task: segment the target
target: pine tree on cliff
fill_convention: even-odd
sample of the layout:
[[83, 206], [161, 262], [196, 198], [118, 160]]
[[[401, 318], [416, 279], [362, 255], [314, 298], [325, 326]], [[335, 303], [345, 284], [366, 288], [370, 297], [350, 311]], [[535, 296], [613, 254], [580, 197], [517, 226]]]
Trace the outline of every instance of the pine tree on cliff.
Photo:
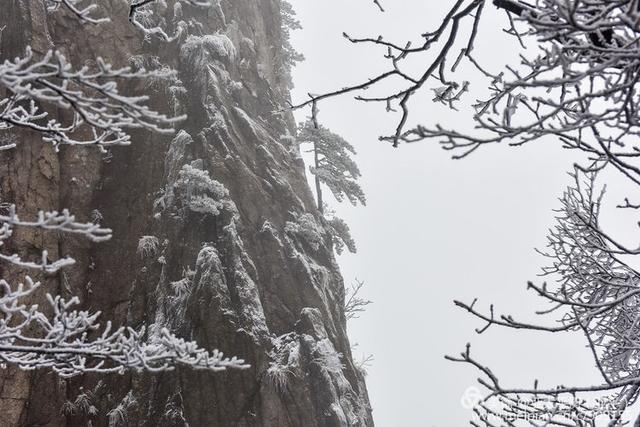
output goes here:
[[322, 190], [321, 184], [326, 185], [331, 191], [336, 199], [340, 202], [347, 198], [354, 206], [360, 203], [366, 206], [366, 199], [364, 193], [357, 180], [361, 175], [357, 165], [350, 155], [356, 154], [355, 148], [343, 138], [311, 120], [303, 124], [299, 132], [299, 141], [303, 143], [313, 143], [314, 165], [309, 168], [315, 179], [318, 207], [321, 212], [324, 212]]
[[298, 139], [300, 143], [313, 143], [314, 164], [309, 168], [315, 179], [315, 185], [318, 208], [327, 221], [327, 228], [332, 237], [334, 247], [337, 253], [341, 254], [345, 246], [352, 253], [356, 252], [355, 242], [345, 221], [335, 215], [333, 211], [328, 209], [323, 201], [322, 184], [326, 185], [339, 203], [346, 198], [355, 206], [358, 202], [366, 206], [366, 198], [362, 189], [356, 180], [361, 176], [357, 163], [350, 157], [356, 153], [355, 148], [343, 138], [319, 124], [315, 118], [304, 123], [299, 130]]

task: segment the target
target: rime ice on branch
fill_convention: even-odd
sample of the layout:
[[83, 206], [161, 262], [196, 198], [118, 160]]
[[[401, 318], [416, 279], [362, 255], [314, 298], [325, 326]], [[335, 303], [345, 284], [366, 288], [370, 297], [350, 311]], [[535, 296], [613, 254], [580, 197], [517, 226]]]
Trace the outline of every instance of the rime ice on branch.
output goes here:
[[[388, 64], [385, 71], [334, 91], [310, 97], [290, 108], [310, 107], [315, 120], [319, 102], [334, 96], [355, 95], [357, 100], [382, 104], [388, 112], [399, 115], [394, 131], [380, 138], [393, 144], [435, 139], [456, 158], [462, 158], [489, 144], [505, 143], [517, 146], [545, 139], [554, 141], [578, 154], [574, 185], [564, 194], [558, 226], [550, 232], [549, 257], [553, 264], [544, 272], [556, 280], [556, 288], [530, 283], [529, 287], [553, 304], [551, 312], [560, 312], [560, 324], [549, 326], [522, 323], [509, 316], [496, 316], [492, 306], [487, 314], [476, 309], [475, 304], [455, 303], [486, 322], [480, 332], [493, 325], [523, 330], [537, 330], [551, 332], [582, 331], [602, 377], [602, 383], [572, 387], [540, 387], [506, 388], [490, 369], [473, 358], [468, 347], [460, 356], [449, 359], [471, 364], [485, 375], [481, 382], [491, 394], [476, 410], [483, 425], [524, 425], [498, 418], [495, 423], [481, 416], [531, 414], [547, 418], [533, 418], [551, 425], [583, 426], [582, 420], [593, 420], [601, 408], [566, 401], [573, 396], [608, 391], [617, 414], [611, 417], [610, 426], [620, 426], [640, 392], [638, 308], [638, 273], [621, 258], [640, 254], [640, 247], [624, 245], [603, 228], [598, 220], [601, 200], [594, 188], [594, 174], [608, 168], [617, 171], [632, 184], [640, 185], [640, 147], [637, 142], [640, 135], [640, 93], [638, 89], [640, 62], [640, 2], [633, 0], [566, 1], [562, 0], [455, 0], [437, 28], [421, 29], [418, 43], [392, 41], [383, 36], [363, 37], [343, 36], [355, 45], [366, 44], [381, 48], [381, 60]], [[470, 64], [487, 82], [491, 94], [473, 104], [475, 128], [472, 134], [431, 123], [412, 127], [408, 123], [414, 97], [418, 92], [433, 91], [433, 101], [455, 109], [473, 89], [457, 72], [463, 62]], [[495, 72], [484, 66], [474, 48], [485, 23], [486, 7], [495, 7], [506, 13], [506, 31], [524, 48], [518, 64], [507, 65], [504, 70]], [[619, 207], [638, 210], [640, 205], [626, 199]], [[535, 398], [546, 398], [549, 405], [540, 405]], [[415, 63], [427, 64], [416, 72]], [[640, 426], [640, 417], [636, 416], [635, 426]]]
[[[0, 361], [25, 369], [50, 368], [67, 377], [87, 372], [122, 372], [128, 369], [154, 371], [168, 370], [180, 365], [199, 369], [218, 370], [247, 367], [241, 359], [224, 357], [217, 349], [210, 352], [163, 329], [147, 335], [144, 328], [138, 331], [128, 327], [113, 329], [109, 321], [102, 330], [97, 322], [100, 314], [73, 309], [80, 302], [76, 296], [68, 300], [47, 294], [47, 308], [27, 304], [41, 285], [26, 275], [25, 284], [12, 284], [5, 279], [0, 279], [2, 294], [0, 298]], [[28, 47], [26, 56], [0, 64], [0, 87], [5, 88], [6, 97], [0, 100], [0, 131], [22, 128], [41, 133], [44, 141], [52, 143], [56, 150], [62, 145], [92, 145], [104, 150], [109, 146], [130, 144], [130, 129], [142, 128], [161, 133], [173, 133], [172, 124], [183, 119], [158, 113], [145, 106], [147, 96], [128, 96], [120, 93], [117, 82], [143, 78], [163, 79], [173, 76], [173, 72], [164, 70], [148, 72], [143, 69], [134, 72], [128, 67], [115, 69], [98, 57], [95, 68], [83, 67], [75, 71], [60, 52], [48, 52], [42, 59], [36, 59]], [[38, 228], [42, 231], [78, 235], [96, 243], [111, 238], [111, 230], [93, 222], [79, 223], [69, 211], [40, 212], [34, 221], [19, 219], [14, 205], [8, 205], [7, 214], [0, 215], [0, 247], [11, 237], [16, 227]], [[37, 260], [23, 259], [20, 255], [0, 253], [0, 260], [22, 269], [31, 269], [46, 274], [53, 274], [75, 262], [70, 256], [51, 261], [45, 248]], [[81, 1], [69, 0], [48, 0], [47, 4], [52, 11], [64, 7], [72, 11], [81, 21], [98, 24], [106, 19], [90, 17], [96, 6]], [[52, 107], [70, 111], [69, 122], [56, 118], [65, 114], [53, 114]], [[11, 138], [0, 150], [7, 150], [16, 147], [16, 138]]]
[[[330, 97], [352, 94], [360, 101], [383, 103], [389, 112], [397, 112], [399, 116], [395, 132], [380, 138], [395, 144], [433, 138], [440, 140], [444, 148], [453, 151], [456, 157], [462, 157], [487, 144], [503, 142], [520, 145], [548, 135], [557, 139], [566, 147], [583, 151], [600, 162], [608, 162], [614, 167], [632, 175], [640, 183], [639, 173], [626, 163], [638, 156], [635, 141], [640, 130], [637, 115], [640, 99], [636, 89], [639, 45], [637, 40], [639, 12], [635, 0], [614, 1], [567, 2], [563, 0], [538, 0], [532, 3], [513, 0], [493, 0], [494, 5], [508, 14], [508, 31], [522, 43], [530, 42], [535, 54], [521, 57], [521, 67], [509, 66], [503, 72], [491, 72], [481, 65], [482, 60], [473, 56], [475, 43], [482, 28], [484, 8], [491, 7], [489, 0], [458, 0], [451, 8], [438, 28], [423, 32], [420, 43], [390, 41], [383, 37], [345, 37], [354, 44], [370, 44], [380, 47], [389, 66], [387, 71], [364, 79], [360, 82], [332, 92], [315, 95], [291, 108], [311, 107]], [[492, 93], [488, 98], [477, 102], [475, 120], [479, 131], [469, 134], [436, 126], [423, 125], [412, 128], [407, 126], [412, 98], [420, 91], [434, 90], [434, 101], [453, 107], [472, 89], [466, 81], [461, 81], [456, 72], [461, 62], [466, 60], [485, 77]], [[413, 58], [428, 61], [426, 67], [417, 73], [405, 66]], [[388, 92], [381, 84], [394, 79], [401, 82]], [[367, 96], [365, 91], [379, 87], [383, 92], [378, 96]]]
[[[196, 7], [209, 7], [214, 5], [210, 0], [173, 0], [173, 20], [177, 22], [174, 34], [169, 35], [164, 27], [167, 21], [160, 15], [168, 8], [166, 1], [152, 0], [129, 0], [129, 11], [128, 20], [147, 37], [156, 37], [168, 42], [172, 42], [178, 39], [184, 32], [186, 23], [180, 19], [182, 15], [182, 4]], [[67, 10], [81, 22], [88, 24], [98, 24], [110, 21], [110, 17], [106, 16], [98, 17], [96, 11], [99, 7], [97, 1], [93, 0], [44, 0], [48, 11], [53, 12], [63, 9]], [[219, 0], [214, 3], [219, 6]]]
[[600, 415], [598, 403], [591, 405], [584, 402], [574, 408], [570, 404], [577, 396], [581, 399], [592, 392], [610, 392], [609, 401], [616, 410], [616, 415], [611, 417], [612, 426], [617, 426], [640, 390], [640, 327], [636, 324], [640, 314], [640, 274], [620, 257], [635, 254], [608, 235], [601, 227], [599, 219], [604, 190], [598, 191], [595, 172], [582, 173], [576, 170], [573, 185], [567, 189], [561, 200], [562, 206], [558, 213], [557, 224], [550, 232], [547, 251], [542, 253], [550, 261], [550, 265], [543, 269], [543, 275], [555, 281], [554, 285], [528, 283], [528, 288], [550, 303], [551, 308], [537, 313], [547, 315], [558, 312], [558, 325], [546, 325], [520, 322], [510, 315], [496, 315], [492, 305], [487, 315], [475, 308], [476, 300], [469, 304], [456, 301], [456, 305], [487, 323], [476, 332], [482, 333], [492, 326], [557, 333], [579, 331], [584, 335], [602, 378], [602, 383], [575, 386], [543, 387], [535, 383], [533, 387], [512, 388], [503, 386], [491, 370], [472, 357], [469, 347], [460, 356], [447, 358], [453, 361], [467, 363], [479, 369], [486, 377], [478, 381], [488, 388], [490, 394], [475, 410], [482, 415], [489, 415], [499, 409], [499, 413], [531, 413], [542, 417], [535, 419], [553, 421], [552, 425], [581, 426], [567, 414], [580, 414], [583, 420], [593, 420]]
[[[42, 230], [80, 235], [94, 242], [109, 240], [111, 236], [111, 230], [92, 223], [82, 223], [76, 222], [75, 217], [65, 210], [60, 213], [55, 211], [51, 212], [39, 212], [38, 217], [35, 221], [22, 221], [16, 213], [15, 205], [9, 205], [7, 215], [0, 214], [0, 249], [3, 245], [5, 240], [9, 239], [13, 234], [15, 227], [25, 227], [38, 228]], [[16, 254], [9, 255], [0, 252], [0, 260], [5, 261], [23, 268], [36, 269], [50, 274], [55, 273], [61, 268], [73, 264], [74, 260], [68, 257], [50, 262], [48, 258], [48, 252], [44, 250], [41, 257], [41, 261], [26, 261]]]
[[[165, 70], [148, 72], [143, 70], [134, 72], [128, 67], [115, 69], [100, 58], [96, 59], [96, 70], [91, 70], [87, 66], [75, 71], [60, 52], [48, 52], [42, 59], [36, 60], [31, 49], [27, 48], [26, 56], [5, 62], [0, 67], [0, 86], [7, 90], [8, 96], [0, 100], [0, 130], [15, 127], [21, 127], [44, 133], [43, 139], [57, 148], [61, 145], [94, 145], [103, 148], [115, 145], [126, 145], [130, 143], [129, 129], [143, 128], [162, 133], [173, 133], [172, 124], [184, 118], [180, 117], [172, 118], [152, 110], [143, 104], [149, 98], [145, 96], [127, 96], [119, 93], [117, 81], [144, 78], [168, 78], [173, 74]], [[40, 105], [47, 104], [72, 112], [72, 118], [65, 124]], [[4, 149], [12, 148], [13, 144], [0, 147]]]
[[60, 297], [47, 294], [47, 300], [53, 315], [46, 315], [37, 305], [27, 306], [22, 301], [36, 291], [41, 284], [26, 276], [26, 284], [13, 287], [4, 280], [0, 280], [0, 285], [3, 295], [0, 299], [0, 311], [3, 315], [0, 325], [0, 360], [24, 369], [51, 368], [63, 376], [72, 376], [88, 372], [121, 373], [128, 369], [153, 371], [165, 371], [180, 366], [217, 371], [229, 368], [245, 368], [244, 360], [226, 357], [217, 350], [209, 352], [199, 347], [196, 343], [179, 338], [163, 328], [157, 336], [147, 337], [144, 328], [138, 331], [128, 327], [113, 329], [109, 321], [101, 331], [98, 319], [100, 314], [72, 309], [79, 301], [76, 296], [67, 301]]
[[92, 2], [87, 2], [84, 0], [44, 0], [48, 11], [53, 12], [63, 9], [68, 10], [80, 20], [87, 23], [96, 24], [109, 21], [109, 19], [105, 17], [94, 17], [93, 14], [98, 7], [98, 5]]
[[[143, 329], [137, 331], [129, 327], [113, 329], [109, 321], [101, 331], [98, 321], [100, 314], [77, 310], [72, 308], [80, 302], [76, 296], [68, 300], [47, 294], [48, 308], [24, 303], [41, 285], [26, 275], [24, 284], [12, 285], [4, 279], [0, 279], [0, 313], [0, 361], [25, 369], [50, 368], [67, 377], [87, 372], [122, 372], [127, 369], [155, 371], [171, 369], [179, 365], [200, 369], [218, 370], [247, 367], [241, 359], [224, 357], [217, 349], [209, 352], [197, 346], [195, 342], [186, 341], [163, 329], [149, 338]], [[82, 236], [94, 242], [104, 241], [111, 237], [111, 230], [94, 223], [80, 223], [68, 212], [40, 212], [35, 221], [22, 221], [16, 213], [14, 206], [10, 206], [8, 215], [0, 215], [0, 245], [11, 236], [15, 227], [28, 227]], [[25, 261], [17, 255], [0, 254], [0, 259], [24, 269], [38, 270], [50, 274], [74, 263], [74, 259], [67, 257], [49, 263], [47, 251], [42, 251], [42, 262]]]

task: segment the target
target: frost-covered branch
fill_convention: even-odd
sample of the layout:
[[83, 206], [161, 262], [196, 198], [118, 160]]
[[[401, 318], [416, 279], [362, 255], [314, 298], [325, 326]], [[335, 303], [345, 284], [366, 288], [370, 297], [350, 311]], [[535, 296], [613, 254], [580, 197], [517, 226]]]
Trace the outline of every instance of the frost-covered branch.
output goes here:
[[[619, 425], [630, 404], [637, 399], [640, 388], [640, 327], [637, 322], [640, 317], [640, 273], [619, 258], [621, 252], [601, 228], [599, 218], [604, 191], [598, 191], [595, 172], [584, 173], [577, 170], [573, 177], [574, 183], [561, 198], [562, 206], [558, 213], [557, 224], [550, 232], [547, 251], [542, 253], [550, 261], [550, 265], [543, 269], [543, 274], [555, 282], [554, 286], [529, 284], [529, 288], [549, 303], [551, 308], [537, 313], [543, 315], [557, 313], [559, 317], [557, 327], [517, 321], [510, 315], [495, 316], [493, 306], [487, 315], [475, 308], [475, 302], [469, 305], [459, 302], [455, 303], [486, 323], [477, 332], [482, 333], [492, 326], [552, 332], [579, 332], [583, 334], [602, 378], [599, 384], [572, 386], [518, 388], [504, 387], [490, 369], [472, 358], [468, 349], [458, 357], [448, 357], [450, 361], [470, 363], [486, 375], [480, 382], [490, 393], [485, 402], [475, 409], [487, 414], [487, 405], [495, 407], [498, 400], [501, 414], [521, 413], [525, 408], [544, 417], [536, 420], [555, 420], [559, 425], [580, 426], [567, 422], [574, 420], [567, 408], [555, 413], [548, 406], [522, 405], [522, 395], [530, 399], [543, 397], [554, 405], [556, 410], [563, 406], [568, 396], [579, 394], [584, 398], [595, 392], [610, 392], [609, 400], [615, 409], [615, 415], [610, 417], [612, 426]], [[582, 409], [594, 416], [583, 420], [595, 420], [599, 409], [582, 405]], [[560, 419], [568, 424], [559, 424]]]
[[[61, 145], [93, 145], [103, 148], [115, 145], [126, 145], [130, 143], [130, 129], [143, 128], [162, 133], [174, 133], [172, 125], [184, 117], [170, 117], [152, 110], [143, 104], [148, 100], [148, 96], [128, 96], [120, 93], [117, 82], [143, 78], [169, 78], [173, 73], [166, 70], [148, 72], [143, 70], [134, 72], [128, 67], [115, 69], [99, 57], [96, 61], [96, 70], [91, 70], [85, 66], [76, 71], [61, 53], [49, 51], [42, 59], [35, 59], [32, 51], [28, 48], [25, 57], [5, 61], [0, 67], [0, 86], [7, 90], [7, 96], [0, 100], [0, 130], [15, 127], [20, 127], [44, 133], [44, 141], [51, 142], [57, 149]], [[70, 111], [72, 116], [68, 121], [59, 119], [40, 105], [46, 104]]]
[[146, 337], [144, 328], [139, 331], [126, 327], [114, 329], [109, 321], [101, 331], [98, 322], [99, 314], [76, 310], [72, 308], [79, 303], [77, 296], [68, 300], [47, 294], [48, 309], [54, 314], [47, 315], [36, 305], [28, 305], [23, 302], [41, 286], [26, 276], [26, 285], [11, 286], [4, 280], [0, 280], [0, 288], [3, 295], [0, 299], [0, 311], [4, 315], [0, 322], [0, 360], [24, 369], [51, 368], [63, 376], [71, 376], [89, 372], [123, 372], [128, 369], [152, 371], [161, 371], [180, 366], [217, 371], [229, 368], [245, 368], [244, 360], [234, 358], [225, 358], [223, 354], [216, 350], [209, 352], [201, 348], [195, 343], [178, 338], [165, 329]]
[[[536, 379], [531, 387], [512, 388], [503, 386], [499, 379], [490, 368], [479, 362], [472, 354], [468, 343], [465, 350], [456, 356], [446, 356], [447, 360], [472, 366], [483, 375], [478, 381], [489, 393], [472, 406], [475, 417], [471, 424], [476, 427], [483, 425], [488, 427], [509, 426], [550, 426], [581, 427], [601, 425], [606, 421], [610, 427], [623, 425], [623, 417], [633, 404], [640, 389], [640, 377], [633, 377], [614, 382], [591, 385], [541, 387]], [[612, 392], [614, 396], [601, 396], [606, 392]], [[590, 399], [584, 396], [595, 395], [601, 397]]]
[[44, 230], [54, 230], [67, 233], [79, 234], [95, 242], [107, 241], [111, 236], [111, 230], [94, 223], [80, 223], [75, 220], [75, 216], [65, 209], [60, 213], [53, 211], [48, 212], [40, 211], [37, 218], [33, 221], [25, 221], [20, 219], [16, 213], [15, 205], [8, 206], [8, 214], [4, 215], [0, 214], [0, 222], [2, 229], [0, 232], [0, 240], [10, 236], [10, 231], [13, 226], [33, 227], [40, 228]]
[[[170, 36], [163, 27], [164, 22], [156, 8], [163, 7], [167, 7], [156, 0], [131, 0], [129, 16], [129, 21], [147, 37], [158, 37], [167, 42], [174, 41], [182, 35], [187, 24], [182, 21], [178, 22], [175, 32]], [[179, 18], [181, 14], [182, 6], [184, 4], [196, 7], [209, 7], [213, 4], [207, 0], [177, 0], [174, 4], [174, 18]]]
[[48, 11], [53, 12], [61, 9], [65, 9], [69, 11], [79, 19], [80, 21], [93, 24], [97, 24], [109, 21], [109, 18], [103, 17], [94, 17], [93, 15], [98, 6], [96, 3], [85, 0], [44, 0]]
[[[396, 107], [400, 108], [401, 114], [395, 131], [392, 135], [380, 137], [396, 146], [405, 138], [407, 120], [409, 116], [409, 102], [416, 93], [426, 87], [431, 80], [439, 82], [442, 87], [437, 90], [436, 100], [452, 106], [468, 89], [468, 83], [451, 81], [446, 77], [447, 62], [455, 45], [463, 40], [464, 44], [457, 58], [453, 57], [454, 71], [462, 57], [472, 60], [471, 56], [486, 0], [457, 0], [443, 20], [442, 24], [434, 31], [429, 31], [422, 34], [422, 42], [414, 48], [411, 42], [399, 44], [386, 40], [383, 36], [356, 38], [344, 33], [344, 37], [354, 44], [373, 44], [385, 49], [384, 59], [389, 63], [387, 70], [359, 82], [334, 91], [318, 95], [310, 94], [307, 101], [291, 105], [292, 110], [307, 107], [311, 108], [313, 118], [315, 118], [318, 103], [328, 98], [350, 94], [355, 94], [357, 100], [365, 102], [379, 102], [385, 104], [388, 112], [394, 112]], [[415, 57], [428, 52], [435, 52], [433, 60], [418, 75], [402, 68], [406, 59]], [[394, 80], [401, 82], [401, 88], [384, 95], [371, 97], [360, 93]], [[460, 26], [466, 20], [471, 21], [471, 30], [465, 35]], [[441, 39], [445, 40], [440, 47], [438, 43]]]
[[357, 247], [355, 241], [352, 236], [348, 224], [342, 219], [332, 214], [332, 215], [326, 218], [327, 222], [326, 227], [332, 238], [334, 248], [339, 255], [342, 253], [345, 247], [352, 253], [357, 253]]
[[[209, 352], [197, 346], [195, 342], [186, 341], [175, 336], [165, 329], [146, 334], [144, 329], [137, 331], [129, 327], [113, 328], [110, 321], [101, 330], [98, 321], [100, 313], [92, 313], [73, 308], [80, 302], [76, 296], [68, 299], [47, 294], [47, 307], [42, 308], [26, 303], [42, 285], [27, 276], [24, 283], [13, 287], [5, 279], [0, 279], [0, 360], [8, 364], [16, 365], [23, 369], [50, 368], [67, 377], [87, 372], [122, 372], [128, 369], [154, 371], [171, 369], [179, 365], [200, 369], [218, 370], [247, 367], [242, 360], [235, 358], [225, 358], [222, 353], [216, 350]], [[111, 238], [111, 230], [94, 223], [78, 223], [70, 212], [40, 212], [36, 220], [30, 221], [20, 220], [12, 204], [5, 215], [0, 215], [0, 246], [12, 236], [15, 227], [26, 227], [78, 235], [95, 242], [100, 242]], [[43, 249], [40, 262], [26, 261], [16, 254], [12, 255], [0, 254], [0, 259], [21, 268], [34, 269], [50, 274], [74, 263], [74, 259], [67, 257], [50, 262], [47, 251]]]
[[364, 285], [364, 281], [360, 281], [356, 279], [355, 284], [353, 284], [349, 290], [348, 288], [345, 297], [345, 301], [344, 310], [347, 320], [360, 317], [358, 316], [363, 312], [367, 309], [365, 308], [373, 302], [365, 299], [359, 296], [360, 291]]
[[[68, 210], [64, 210], [60, 213], [56, 211], [49, 212], [39, 211], [37, 219], [30, 221], [21, 220], [16, 213], [15, 205], [9, 205], [7, 215], [0, 214], [0, 247], [2, 247], [5, 241], [11, 237], [16, 227], [24, 227], [37, 228], [46, 231], [54, 231], [82, 236], [94, 242], [100, 242], [110, 239], [112, 231], [94, 223], [80, 223], [75, 220], [75, 216], [70, 214]], [[10, 263], [23, 268], [42, 270], [47, 273], [55, 273], [61, 268], [74, 264], [74, 259], [67, 257], [51, 261], [47, 251], [43, 250], [39, 260], [34, 261], [26, 260], [16, 254], [8, 255], [0, 252], [0, 260]]]
[[[184, 32], [186, 25], [183, 21], [179, 21], [173, 34], [169, 35], [165, 27], [166, 23], [161, 12], [167, 9], [167, 3], [163, 0], [127, 0], [129, 4], [128, 20], [147, 37], [156, 37], [168, 42], [174, 41]], [[89, 24], [100, 24], [111, 20], [110, 16], [97, 16], [96, 11], [99, 7], [99, 3], [95, 0], [45, 0], [48, 11], [53, 12], [63, 9], [67, 10], [81, 22]], [[214, 4], [208, 0], [175, 0], [173, 4], [174, 19], [179, 18], [182, 12], [182, 5], [187, 5], [195, 7], [209, 7]]]
[[[396, 146], [401, 142], [414, 142], [426, 139], [436, 139], [457, 158], [465, 157], [486, 144], [503, 143], [521, 145], [549, 135], [566, 147], [586, 153], [594, 170], [606, 165], [617, 169], [635, 182], [640, 184], [637, 138], [640, 132], [638, 113], [640, 102], [637, 89], [639, 60], [638, 56], [640, 28], [637, 24], [640, 13], [636, 0], [602, 0], [571, 2], [560, 0], [538, 0], [531, 2], [512, 0], [493, 0], [493, 5], [508, 14], [508, 27], [505, 31], [515, 37], [520, 44], [530, 44], [532, 54], [522, 55], [519, 66], [509, 65], [502, 71], [490, 73], [473, 54], [485, 7], [491, 7], [489, 0], [456, 0], [437, 28], [422, 32], [420, 43], [390, 41], [383, 36], [361, 37], [344, 36], [355, 45], [365, 44], [379, 47], [384, 53], [382, 61], [388, 62], [387, 70], [335, 91], [310, 96], [307, 101], [296, 104], [291, 108], [310, 107], [315, 115], [315, 106], [327, 98], [354, 94], [359, 101], [383, 103], [390, 113], [399, 113], [395, 132], [380, 138]], [[485, 77], [492, 94], [474, 103], [476, 131], [469, 133], [436, 125], [407, 126], [411, 100], [418, 92], [433, 91], [433, 100], [454, 109], [473, 88], [456, 73], [463, 60]], [[427, 65], [418, 74], [408, 65], [413, 58]], [[379, 88], [382, 94], [371, 96], [365, 94]]]

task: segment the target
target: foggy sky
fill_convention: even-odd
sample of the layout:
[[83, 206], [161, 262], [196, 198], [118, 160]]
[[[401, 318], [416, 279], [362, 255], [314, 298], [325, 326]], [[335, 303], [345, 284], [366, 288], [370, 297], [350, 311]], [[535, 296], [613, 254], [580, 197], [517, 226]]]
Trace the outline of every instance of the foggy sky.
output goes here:
[[[496, 309], [531, 321], [534, 310], [549, 307], [525, 289], [527, 280], [534, 280], [546, 261], [533, 250], [545, 246], [547, 229], [554, 223], [552, 209], [560, 207], [557, 199], [570, 182], [568, 174], [575, 159], [553, 141], [538, 142], [521, 148], [486, 147], [464, 160], [454, 161], [433, 140], [394, 148], [377, 140], [378, 135], [391, 133], [398, 117], [384, 112], [384, 105], [358, 103], [348, 96], [320, 104], [320, 122], [353, 143], [358, 152], [357, 160], [363, 175], [361, 183], [369, 201], [366, 207], [355, 207], [326, 199], [349, 224], [360, 251], [339, 258], [346, 283], [357, 278], [366, 282], [363, 296], [375, 302], [360, 318], [349, 322], [350, 342], [357, 343], [355, 359], [371, 353], [375, 358], [367, 378], [376, 426], [465, 426], [471, 414], [459, 402], [467, 387], [477, 386], [478, 371], [445, 361], [442, 355], [459, 353], [469, 341], [476, 358], [490, 365], [507, 385], [531, 386], [537, 377], [542, 385], [583, 384], [598, 378], [596, 369], [580, 334], [551, 335], [531, 332], [512, 332], [493, 328], [478, 337], [473, 329], [484, 325], [453, 306], [453, 298], [469, 302], [476, 296], [482, 309], [495, 302]], [[382, 34], [400, 43], [437, 27], [450, 2], [426, 2], [422, 0], [385, 1], [387, 12], [382, 15], [369, 1], [291, 0], [304, 29], [293, 34], [293, 45], [307, 57], [294, 71], [293, 101], [304, 99], [308, 92], [319, 93], [364, 80], [386, 66], [379, 49], [350, 45], [341, 35], [344, 30], [352, 36], [375, 36]], [[500, 30], [505, 24], [505, 17], [491, 6], [483, 20], [474, 56], [494, 71], [507, 61], [517, 63], [518, 45]], [[431, 101], [432, 93], [424, 93], [413, 105], [411, 123], [447, 124], [470, 130], [473, 124], [468, 106], [457, 113]], [[486, 93], [486, 83], [471, 66], [461, 67], [461, 79], [472, 81], [471, 92], [465, 95], [466, 106]], [[310, 113], [303, 110], [295, 115], [300, 122]], [[548, 324], [555, 319], [540, 318]]]

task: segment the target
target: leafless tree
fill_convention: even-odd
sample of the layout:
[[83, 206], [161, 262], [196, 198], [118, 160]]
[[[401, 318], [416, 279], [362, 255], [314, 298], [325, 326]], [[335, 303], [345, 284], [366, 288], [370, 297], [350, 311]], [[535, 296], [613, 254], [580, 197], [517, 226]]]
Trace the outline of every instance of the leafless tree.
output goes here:
[[364, 286], [365, 282], [356, 279], [355, 283], [347, 290], [345, 297], [345, 302], [344, 311], [347, 319], [358, 318], [360, 314], [366, 310], [366, 307], [372, 303], [372, 301], [363, 298], [359, 296], [359, 293], [363, 286]]
[[[602, 378], [602, 383], [573, 386], [541, 387], [536, 383], [531, 387], [512, 388], [503, 386], [501, 381], [485, 366], [472, 356], [469, 347], [457, 357], [447, 356], [449, 360], [471, 364], [485, 375], [479, 382], [488, 388], [490, 396], [476, 409], [483, 420], [492, 419], [492, 412], [515, 416], [529, 413], [528, 421], [545, 421], [553, 425], [581, 426], [580, 422], [593, 421], [599, 415], [608, 415], [611, 419], [610, 425], [618, 425], [637, 398], [640, 387], [640, 365], [637, 358], [640, 353], [640, 274], [620, 257], [633, 254], [620, 249], [601, 227], [599, 219], [605, 189], [598, 190], [596, 173], [575, 171], [574, 182], [562, 197], [556, 225], [549, 233], [547, 251], [541, 253], [551, 261], [542, 274], [552, 280], [551, 285], [529, 282], [528, 288], [550, 303], [551, 308], [537, 313], [547, 316], [556, 313], [558, 324], [548, 325], [520, 322], [510, 315], [497, 315], [492, 305], [488, 314], [476, 309], [475, 299], [470, 305], [456, 300], [456, 305], [487, 323], [476, 332], [483, 333], [493, 325], [516, 329], [556, 333], [567, 332], [580, 332], [584, 335]], [[607, 406], [603, 407], [602, 400], [587, 402], [587, 396], [596, 392], [608, 392]]]
[[[476, 308], [476, 303], [455, 303], [487, 323], [478, 333], [493, 325], [516, 329], [555, 332], [582, 332], [603, 378], [600, 384], [552, 387], [505, 387], [490, 369], [473, 357], [469, 348], [450, 360], [471, 364], [484, 374], [480, 381], [488, 390], [490, 395], [475, 408], [478, 417], [472, 425], [548, 425], [581, 426], [594, 425], [597, 414], [609, 414], [611, 427], [620, 424], [637, 398], [640, 385], [638, 308], [639, 276], [622, 258], [640, 254], [640, 248], [626, 246], [601, 227], [599, 219], [603, 193], [598, 191], [596, 178], [604, 169], [615, 169], [632, 184], [640, 185], [639, 115], [640, 99], [636, 85], [640, 77], [640, 3], [636, 0], [492, 0], [456, 0], [437, 28], [422, 33], [420, 43], [394, 42], [382, 36], [358, 37], [343, 34], [353, 45], [366, 44], [381, 47], [388, 70], [354, 84], [325, 94], [310, 95], [308, 100], [290, 106], [295, 109], [309, 106], [313, 116], [324, 99], [348, 94], [363, 102], [382, 103], [390, 113], [397, 114], [398, 122], [392, 133], [379, 137], [395, 146], [434, 138], [458, 160], [486, 145], [504, 143], [517, 146], [549, 138], [576, 153], [576, 168], [572, 174], [574, 182], [564, 194], [556, 228], [551, 231], [546, 255], [552, 264], [543, 271], [555, 285], [528, 284], [535, 293], [555, 304], [545, 315], [560, 313], [559, 324], [551, 326], [523, 323], [507, 315], [497, 316], [492, 306], [487, 314]], [[434, 90], [433, 100], [454, 109], [474, 89], [456, 71], [465, 60], [487, 79], [491, 95], [474, 103], [476, 130], [470, 134], [436, 125], [408, 127], [411, 99], [421, 91]], [[497, 7], [506, 13], [506, 31], [521, 44], [537, 47], [520, 56], [521, 62], [498, 72], [489, 71], [473, 53], [486, 7]], [[607, 392], [609, 398], [590, 405], [584, 399], [585, 395]], [[416, 56], [427, 64], [419, 73], [412, 72], [407, 65]], [[639, 205], [626, 198], [619, 208], [638, 209]], [[401, 81], [401, 88], [389, 91], [390, 81]], [[376, 89], [383, 94], [369, 97], [364, 91]], [[640, 416], [634, 424], [640, 427]]]

